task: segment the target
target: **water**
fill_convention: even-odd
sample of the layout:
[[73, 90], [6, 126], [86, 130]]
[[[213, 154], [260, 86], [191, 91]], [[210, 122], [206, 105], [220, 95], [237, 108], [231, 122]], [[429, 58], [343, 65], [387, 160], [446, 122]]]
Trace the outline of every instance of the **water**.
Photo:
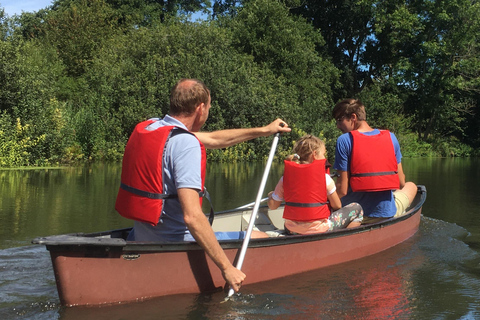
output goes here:
[[[403, 164], [408, 179], [427, 186], [427, 200], [425, 204], [419, 232], [406, 242], [379, 254], [352, 262], [278, 280], [242, 287], [242, 292], [223, 304], [223, 292], [205, 295], [184, 295], [154, 299], [146, 302], [105, 307], [67, 308], [60, 306], [48, 251], [42, 246], [30, 245], [31, 239], [38, 236], [74, 232], [92, 232], [130, 226], [131, 222], [118, 216], [113, 207], [119, 182], [120, 169], [119, 165], [100, 165], [78, 168], [31, 170], [0, 170], [0, 312], [0, 319], [278, 319], [296, 319], [300, 317], [310, 319], [480, 319], [480, 200], [477, 195], [480, 190], [479, 159], [404, 159]], [[216, 211], [235, 207], [254, 200], [263, 172], [263, 164], [215, 164], [209, 166], [208, 185]], [[265, 193], [272, 189], [281, 174], [282, 166], [273, 166]]]

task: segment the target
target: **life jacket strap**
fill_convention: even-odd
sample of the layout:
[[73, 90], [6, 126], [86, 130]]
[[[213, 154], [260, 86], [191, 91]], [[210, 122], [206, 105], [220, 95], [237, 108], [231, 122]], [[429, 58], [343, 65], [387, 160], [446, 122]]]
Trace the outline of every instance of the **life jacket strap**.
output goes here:
[[374, 176], [378, 176], [391, 175], [398, 174], [398, 171], [389, 171], [385, 172], [378, 172], [366, 173], [352, 174], [349, 176], [354, 177], [363, 177]]
[[199, 195], [202, 197], [204, 197], [209, 201], [210, 205], [210, 212], [208, 220], [209, 220], [210, 225], [212, 225], [214, 220], [215, 212], [214, 214], [213, 204], [211, 200], [210, 195], [207, 190], [205, 186], [204, 189], [204, 191], [199, 192]]
[[162, 199], [167, 199], [176, 198], [179, 196], [175, 194], [162, 194], [149, 192], [132, 187], [127, 185], [121, 182], [120, 186], [123, 190], [127, 191], [136, 195], [144, 197], [151, 199], [161, 200]]
[[[138, 189], [127, 185], [121, 182], [120, 187], [124, 190], [130, 192], [136, 195], [152, 199], [160, 200], [165, 199], [169, 199], [178, 198], [178, 194], [165, 194], [153, 193]], [[212, 226], [215, 215], [212, 202], [209, 194], [206, 188], [204, 186], [204, 190], [198, 192], [200, 197], [204, 197], [210, 202], [210, 206], [209, 222]]]
[[289, 206], [296, 207], [319, 207], [328, 204], [328, 202], [322, 203], [303, 203], [291, 202], [287, 202], [284, 204]]

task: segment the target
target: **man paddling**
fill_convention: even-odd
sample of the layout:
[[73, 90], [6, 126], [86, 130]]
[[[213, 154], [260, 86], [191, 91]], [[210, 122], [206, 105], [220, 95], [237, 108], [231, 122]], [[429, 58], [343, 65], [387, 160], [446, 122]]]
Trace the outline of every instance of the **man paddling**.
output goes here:
[[135, 220], [134, 227], [128, 240], [143, 241], [197, 241], [222, 272], [223, 277], [234, 290], [238, 291], [245, 277], [244, 273], [233, 267], [216, 239], [230, 239], [242, 237], [244, 233], [214, 233], [201, 207], [201, 197], [204, 191], [206, 164], [205, 148], [224, 148], [247, 140], [280, 132], [287, 132], [291, 130], [283, 120], [278, 119], [265, 127], [223, 130], [212, 132], [199, 132], [208, 117], [211, 102], [210, 91], [201, 81], [194, 79], [181, 79], [171, 90], [169, 114], [162, 119], [150, 119], [137, 125], [126, 146], [122, 167], [121, 187], [118, 194], [115, 208], [123, 216]]
[[364, 211], [363, 224], [378, 222], [396, 216], [402, 215], [413, 200], [417, 192], [417, 186], [412, 182], [406, 182], [401, 162], [402, 157], [398, 141], [394, 134], [386, 130], [374, 129], [367, 124], [365, 107], [359, 100], [351, 99], [346, 99], [336, 104], [332, 112], [333, 117], [336, 121], [337, 127], [344, 133], [337, 139], [334, 166], [338, 174], [336, 186], [343, 205], [353, 202], [359, 203]]

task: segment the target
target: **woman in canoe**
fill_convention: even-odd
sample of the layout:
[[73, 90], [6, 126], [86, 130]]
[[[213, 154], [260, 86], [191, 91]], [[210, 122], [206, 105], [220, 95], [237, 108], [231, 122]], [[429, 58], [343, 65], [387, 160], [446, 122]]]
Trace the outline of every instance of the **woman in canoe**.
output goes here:
[[363, 209], [358, 203], [351, 203], [342, 208], [340, 199], [336, 192], [336, 187], [326, 168], [325, 145], [321, 139], [312, 135], [305, 135], [296, 142], [292, 154], [284, 161], [285, 167], [283, 176], [279, 181], [275, 189], [268, 194], [268, 205], [270, 209], [277, 209], [284, 200], [285, 206], [283, 216], [285, 223], [285, 230], [287, 234], [306, 234], [319, 233], [338, 229], [355, 227], [360, 225], [363, 219]]

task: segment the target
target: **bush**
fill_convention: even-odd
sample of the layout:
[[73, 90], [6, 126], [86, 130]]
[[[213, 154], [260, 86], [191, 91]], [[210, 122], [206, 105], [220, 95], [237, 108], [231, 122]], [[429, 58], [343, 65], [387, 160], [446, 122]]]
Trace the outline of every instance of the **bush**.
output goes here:
[[4, 112], [0, 116], [0, 167], [14, 167], [36, 165], [36, 159], [31, 156], [32, 149], [34, 149], [37, 145], [45, 140], [45, 135], [34, 137], [32, 137], [32, 126], [28, 124], [22, 124], [18, 117], [12, 124], [11, 117]]
[[434, 157], [439, 156], [434, 150], [430, 144], [424, 141], [420, 140], [416, 134], [412, 133], [408, 133], [404, 134], [396, 134], [398, 140], [401, 147], [402, 157]]

